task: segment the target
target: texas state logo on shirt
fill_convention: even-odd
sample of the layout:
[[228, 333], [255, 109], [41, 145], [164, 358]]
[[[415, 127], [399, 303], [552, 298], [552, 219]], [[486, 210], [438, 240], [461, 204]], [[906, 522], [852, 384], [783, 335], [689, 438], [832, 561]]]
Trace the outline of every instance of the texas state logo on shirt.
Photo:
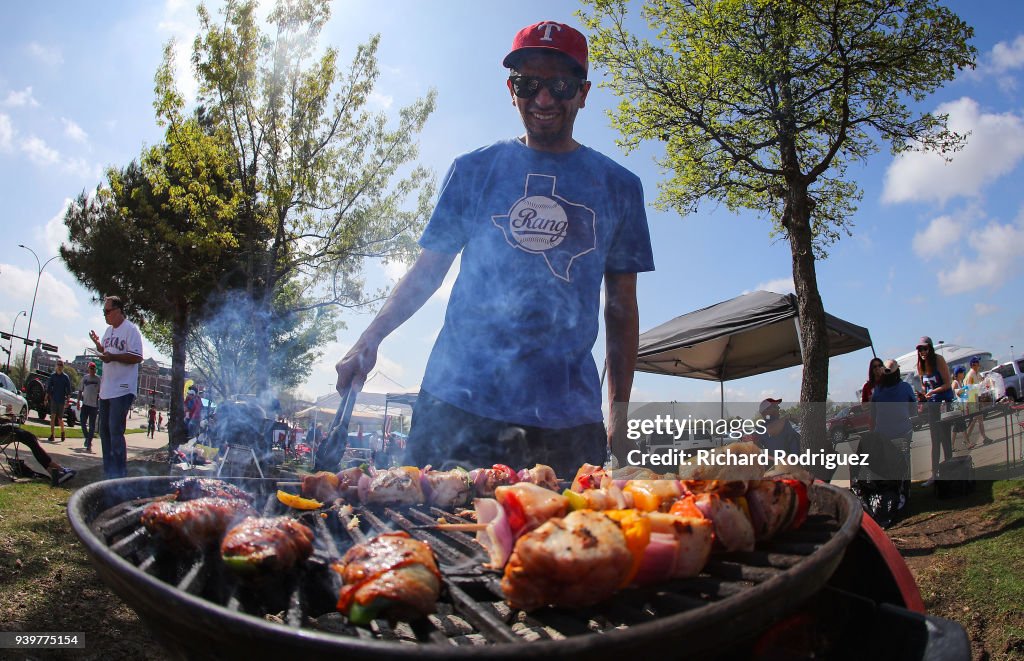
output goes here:
[[584, 205], [572, 202], [557, 194], [557, 182], [554, 176], [530, 174], [527, 179], [523, 196], [514, 202], [507, 214], [492, 216], [492, 221], [503, 233], [509, 245], [544, 259], [553, 275], [567, 282], [571, 282], [570, 271], [575, 259], [596, 249], [596, 217], [594, 212]]

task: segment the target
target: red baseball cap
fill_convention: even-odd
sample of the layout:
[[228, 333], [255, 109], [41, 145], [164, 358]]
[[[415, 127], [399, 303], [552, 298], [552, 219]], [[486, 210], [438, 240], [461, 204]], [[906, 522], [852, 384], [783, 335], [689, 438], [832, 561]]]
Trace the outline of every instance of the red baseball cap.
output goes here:
[[565, 24], [551, 21], [542, 21], [521, 29], [515, 36], [512, 46], [512, 50], [503, 58], [503, 67], [512, 68], [517, 60], [517, 56], [523, 51], [529, 49], [543, 49], [557, 51], [567, 56], [582, 69], [585, 76], [588, 71], [588, 48], [586, 38], [583, 34], [574, 28]]

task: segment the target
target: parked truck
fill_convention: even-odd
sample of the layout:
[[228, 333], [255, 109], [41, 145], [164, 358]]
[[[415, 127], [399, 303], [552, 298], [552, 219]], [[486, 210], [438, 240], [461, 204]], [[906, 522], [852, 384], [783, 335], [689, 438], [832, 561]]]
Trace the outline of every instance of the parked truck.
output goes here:
[[995, 367], [990, 372], [998, 373], [1002, 377], [1007, 397], [1015, 401], [1020, 401], [1024, 395], [1024, 363], [1024, 359], [1017, 359], [1019, 360], [1006, 362]]

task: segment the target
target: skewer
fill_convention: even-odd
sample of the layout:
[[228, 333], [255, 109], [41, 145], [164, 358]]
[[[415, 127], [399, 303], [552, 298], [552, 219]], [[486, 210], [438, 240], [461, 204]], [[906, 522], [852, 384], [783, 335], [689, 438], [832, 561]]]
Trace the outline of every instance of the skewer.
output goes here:
[[445, 523], [443, 524], [435, 524], [414, 526], [413, 529], [426, 530], [456, 531], [473, 532], [484, 530], [487, 528], [487, 524], [475, 523]]

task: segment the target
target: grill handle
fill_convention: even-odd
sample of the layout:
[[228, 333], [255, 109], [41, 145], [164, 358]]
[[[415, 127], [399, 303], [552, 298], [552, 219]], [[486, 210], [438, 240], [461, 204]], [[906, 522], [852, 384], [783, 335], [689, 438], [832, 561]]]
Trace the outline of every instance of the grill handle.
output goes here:
[[341, 399], [334, 419], [325, 437], [317, 448], [314, 458], [314, 471], [337, 471], [348, 441], [348, 430], [358, 392], [350, 386], [341, 395]]

